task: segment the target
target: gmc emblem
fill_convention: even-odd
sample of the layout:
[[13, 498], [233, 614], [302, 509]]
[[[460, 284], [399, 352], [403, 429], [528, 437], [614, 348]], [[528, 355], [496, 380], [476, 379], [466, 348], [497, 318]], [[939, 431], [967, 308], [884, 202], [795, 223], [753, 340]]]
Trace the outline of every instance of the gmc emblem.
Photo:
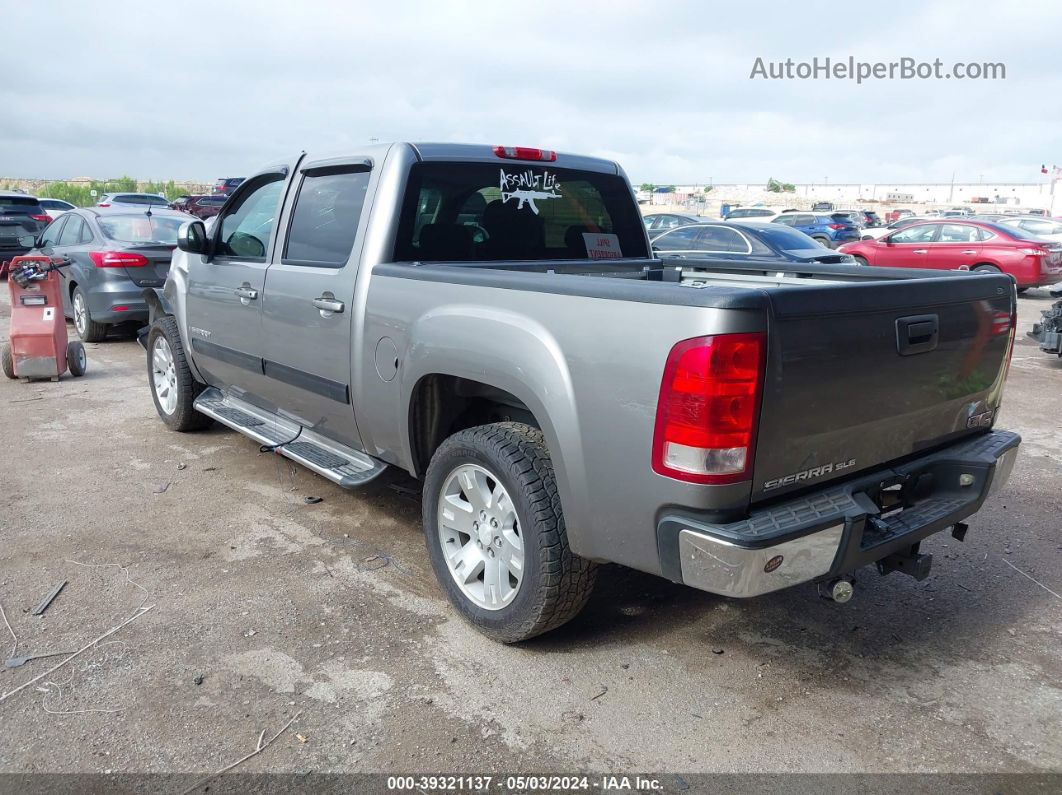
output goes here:
[[966, 423], [966, 428], [991, 427], [994, 416], [994, 409], [993, 409], [969, 417]]

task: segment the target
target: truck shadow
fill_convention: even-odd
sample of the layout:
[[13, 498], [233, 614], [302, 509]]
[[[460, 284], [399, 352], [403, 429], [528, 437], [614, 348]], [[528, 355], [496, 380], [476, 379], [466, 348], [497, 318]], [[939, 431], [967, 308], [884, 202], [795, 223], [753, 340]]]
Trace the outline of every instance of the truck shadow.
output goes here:
[[[928, 540], [922, 550], [934, 554], [934, 570], [922, 583], [895, 573], [882, 578], [872, 566], [856, 572], [856, 596], [844, 606], [821, 598], [812, 583], [747, 600], [728, 599], [614, 564], [599, 567], [596, 590], [581, 614], [563, 627], [518, 645], [523, 652], [534, 654], [569, 654], [640, 645], [666, 650], [671, 659], [695, 667], [711, 659], [772, 666], [774, 671], [814, 677], [838, 687], [852, 686], [880, 669], [933, 678], [944, 665], [982, 659], [991, 645], [1014, 646], [1013, 628], [1028, 625], [1030, 615], [1054, 607], [1054, 597], [1006, 566], [990, 542], [1002, 529], [986, 521], [974, 543], [959, 543], [943, 533]], [[382, 507], [419, 528], [419, 483], [406, 475], [388, 473], [371, 490]], [[416, 563], [426, 575], [431, 571], [425, 556]]]

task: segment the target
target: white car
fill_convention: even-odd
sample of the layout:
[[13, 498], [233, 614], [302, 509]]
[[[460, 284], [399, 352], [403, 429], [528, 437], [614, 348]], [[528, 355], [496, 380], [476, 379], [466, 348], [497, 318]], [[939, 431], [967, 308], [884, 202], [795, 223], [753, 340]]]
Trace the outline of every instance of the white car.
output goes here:
[[54, 220], [61, 214], [70, 210], [76, 209], [75, 205], [62, 200], [51, 198], [40, 198], [39, 202], [46, 215], [48, 215], [50, 219]]
[[998, 223], [1002, 225], [1020, 228], [1042, 239], [1054, 241], [1062, 241], [1062, 223], [1053, 219], [1040, 217], [1025, 217], [1018, 216], [1011, 218], [1002, 219]]

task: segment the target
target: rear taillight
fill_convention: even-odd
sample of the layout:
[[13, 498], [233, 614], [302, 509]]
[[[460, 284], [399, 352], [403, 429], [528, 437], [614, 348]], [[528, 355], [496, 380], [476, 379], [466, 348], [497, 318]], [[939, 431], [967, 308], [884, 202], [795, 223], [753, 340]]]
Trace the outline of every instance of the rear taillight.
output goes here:
[[555, 151], [524, 147], [515, 147], [495, 146], [493, 149], [494, 154], [501, 158], [521, 160], [542, 161], [556, 161], [557, 155]]
[[106, 251], [94, 251], [89, 254], [96, 267], [141, 267], [149, 265], [149, 260], [145, 257], [139, 254], [126, 252]]
[[848, 228], [846, 225], [840, 224], [829, 224], [828, 227], [834, 230], [842, 230]]
[[47, 215], [32, 215], [29, 217], [36, 221], [45, 223], [50, 222], [51, 218]]
[[[1012, 301], [1012, 307], [1009, 316], [1009, 326], [1010, 336], [1008, 342], [1008, 347], [1003, 376], [1004, 383], [1009, 375], [1009, 370], [1011, 363], [1017, 331], [1017, 323], [1018, 322], [1016, 297]], [[994, 328], [998, 328], [996, 325], [996, 318], [1003, 313], [998, 313], [994, 318]]]
[[105, 208], [111, 206], [110, 203], [100, 203], [96, 206]]
[[1020, 253], [1031, 256], [1047, 257], [1050, 253], [1047, 249], [1030, 247], [1019, 249]]
[[765, 336], [762, 332], [701, 337], [683, 341], [673, 346], [665, 365], [659, 396], [652, 456], [653, 470], [658, 474], [694, 483], [728, 483], [747, 479], [751, 466], [763, 380]]

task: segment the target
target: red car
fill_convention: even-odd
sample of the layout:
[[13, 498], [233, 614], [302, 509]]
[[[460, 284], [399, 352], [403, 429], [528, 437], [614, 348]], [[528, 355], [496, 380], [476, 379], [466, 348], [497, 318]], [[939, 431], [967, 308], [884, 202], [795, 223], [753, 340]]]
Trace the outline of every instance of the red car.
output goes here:
[[192, 197], [184, 211], [189, 213], [202, 220], [218, 215], [221, 209], [228, 197], [225, 195], [210, 195], [204, 196]]
[[1019, 290], [1062, 282], [1062, 244], [1037, 237], [1023, 229], [988, 222], [953, 219], [916, 222], [876, 240], [866, 239], [841, 246], [837, 251], [853, 256], [859, 265], [1003, 272], [1014, 276]]

